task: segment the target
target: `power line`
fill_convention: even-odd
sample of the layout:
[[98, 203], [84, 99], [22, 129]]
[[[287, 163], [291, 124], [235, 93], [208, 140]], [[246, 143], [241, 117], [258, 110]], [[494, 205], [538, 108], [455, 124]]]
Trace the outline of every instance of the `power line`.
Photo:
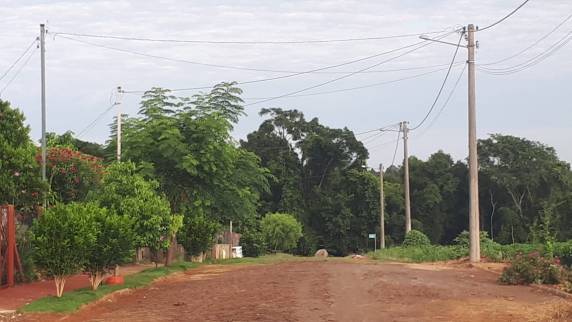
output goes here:
[[18, 76], [23, 69], [28, 63], [36, 51], [34, 50], [33, 49], [24, 61], [16, 71], [12, 77], [5, 85], [0, 91], [0, 97], [3, 93], [9, 86]]
[[530, 1], [531, 0], [525, 0], [525, 1], [512, 11], [508, 14], [502, 18], [495, 22], [483, 28], [479, 28], [478, 31], [483, 31], [493, 27], [507, 19], [517, 12], [520, 9]]
[[459, 76], [456, 81], [446, 100], [436, 115], [432, 120], [430, 124], [418, 135], [415, 137], [419, 137], [425, 134], [434, 124], [440, 116], [448, 104], [456, 90], [461, 79], [464, 74], [467, 65], [465, 65], [465, 66], [459, 75]]
[[[294, 95], [316, 88], [350, 77], [361, 72], [368, 70], [401, 57], [432, 44], [431, 42], [428, 42], [398, 55], [393, 57], [369, 66], [349, 74], [339, 77], [317, 84], [298, 90], [281, 95], [269, 98], [255, 102], [243, 105], [246, 106], [251, 106], [282, 98], [287, 97]], [[451, 68], [454, 61], [453, 59], [450, 68]], [[447, 35], [444, 35], [439, 38], [443, 38]]]
[[[417, 78], [421, 77], [441, 71], [448, 69], [446, 68], [440, 68], [440, 69], [413, 75], [405, 77], [387, 81], [373, 83], [371, 84], [354, 87], [340, 89], [327, 91], [316, 92], [304, 94], [296, 95], [292, 95], [288, 96], [289, 98], [296, 97], [302, 97], [322, 95], [350, 91], [368, 88], [380, 86]], [[271, 97], [252, 97], [250, 98], [244, 98], [247, 100], [263, 100]], [[454, 65], [464, 64], [464, 62], [459, 62]]]
[[36, 37], [25, 50], [9, 67], [0, 77], [0, 81], [5, 77], [8, 75], [8, 74], [15, 66], [29, 51], [33, 46], [33, 45], [37, 43], [38, 39], [37, 37]]
[[[309, 74], [316, 72], [335, 68], [348, 65], [359, 62], [364, 61], [385, 55], [400, 51], [409, 48], [417, 46], [426, 42], [427, 41], [422, 41], [411, 44], [372, 55], [365, 57], [348, 61], [341, 63], [304, 71], [293, 73], [289, 75], [285, 75], [274, 77], [269, 78], [246, 81], [237, 82], [236, 85], [241, 85], [264, 82], [271, 81], [293, 77], [302, 75]], [[181, 88], [171, 89], [170, 92], [210, 89], [213, 87], [211, 86], [203, 86], [199, 87], [195, 87]], [[147, 92], [144, 90], [128, 90], [124, 93], [142, 93]], [[363, 70], [355, 72], [350, 72], [345, 75], [352, 75], [366, 71], [367, 70]], [[443, 37], [447, 35], [441, 36]]]
[[118, 104], [114, 102], [105, 110], [100, 114], [90, 123], [81, 131], [77, 134], [78, 139], [79, 138], [90, 130], [99, 122], [101, 118], [107, 114], [111, 109], [117, 105]]
[[479, 64], [479, 66], [488, 66], [504, 62], [511, 59], [521, 55], [522, 54], [539, 44], [539, 43], [547, 38], [555, 32], [562, 26], [572, 18], [572, 14], [570, 14], [561, 22], [549, 32], [538, 39], [533, 43], [529, 46], [518, 52], [512, 55], [496, 61], [488, 63], [483, 63]]
[[370, 133], [379, 131], [383, 131], [383, 130], [398, 126], [401, 123], [394, 123], [382, 127], [370, 130], [365, 131], [358, 133], [355, 134], [355, 136], [359, 136], [361, 135]]
[[403, 34], [397, 35], [380, 36], [336, 39], [308, 40], [297, 40], [275, 41], [223, 41], [203, 40], [191, 39], [189, 40], [139, 37], [117, 36], [111, 35], [89, 34], [79, 33], [57, 32], [53, 33], [55, 36], [60, 35], [65, 35], [79, 37], [94, 38], [119, 40], [136, 41], [151, 42], [174, 43], [208, 44], [218, 44], [259, 45], [271, 45], [294, 44], [306, 44], [325, 43], [348, 42], [363, 41], [382, 40], [400, 38], [418, 37], [419, 35], [428, 34], [438, 34], [444, 31], [432, 31], [433, 32]]
[[427, 119], [435, 107], [439, 99], [442, 92], [447, 81], [451, 71], [457, 55], [460, 45], [461, 40], [462, 40], [464, 35], [464, 31], [459, 34], [460, 35], [456, 48], [449, 67], [445, 77], [437, 94], [433, 103], [424, 118], [417, 125], [412, 128], [409, 129], [411, 130], [415, 130], [421, 126]]
[[564, 37], [560, 38], [556, 43], [552, 44], [549, 48], [537, 55], [523, 62], [509, 67], [500, 68], [480, 67], [479, 65], [479, 70], [489, 74], [496, 75], [507, 75], [519, 72], [525, 70], [534, 66], [545, 60], [554, 54], [559, 50], [568, 44], [572, 39], [571, 34], [572, 36], [572, 31], [567, 33]]
[[392, 160], [391, 167], [393, 167], [395, 163], [395, 160], [399, 144], [401, 131], [398, 131], [398, 134], [395, 148], [394, 153]]

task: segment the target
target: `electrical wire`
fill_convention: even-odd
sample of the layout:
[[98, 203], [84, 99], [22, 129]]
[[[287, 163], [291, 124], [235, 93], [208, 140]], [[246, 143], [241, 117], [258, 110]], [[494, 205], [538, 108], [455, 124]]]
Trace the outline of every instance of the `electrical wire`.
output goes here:
[[572, 31], [567, 33], [564, 37], [560, 38], [556, 43], [552, 44], [549, 48], [537, 55], [531, 58], [526, 61], [509, 67], [499, 68], [495, 68], [478, 66], [479, 70], [492, 75], [508, 75], [523, 71], [536, 65], [547, 59], [568, 44], [572, 39]]
[[399, 144], [401, 131], [398, 131], [398, 134], [395, 148], [394, 153], [392, 160], [391, 167], [393, 167], [395, 163], [395, 160]]
[[101, 113], [90, 123], [81, 131], [77, 134], [77, 138], [81, 138], [83, 134], [84, 134], [91, 130], [101, 119], [104, 116], [112, 109], [118, 104], [114, 102], [105, 110]]
[[370, 130], [368, 130], [361, 132], [355, 134], [355, 136], [358, 136], [370, 133], [379, 131], [383, 131], [383, 130], [391, 128], [399, 125], [401, 123], [394, 123], [392, 124], [391, 124], [384, 126], [383, 127]]
[[[359, 70], [343, 76], [339, 77], [320, 83], [291, 92], [262, 100], [256, 102], [250, 103], [244, 105], [245, 107], [259, 104], [294, 95], [316, 88], [321, 87], [352, 76], [359, 73], [363, 71], [369, 70], [376, 67], [401, 57], [432, 44], [432, 42], [427, 42], [417, 47], [400, 54], [391, 58], [382, 61]], [[450, 67], [451, 69], [454, 59], [451, 63]], [[439, 37], [443, 38], [447, 35]]]
[[502, 18], [495, 22], [483, 28], [480, 28], [476, 31], [483, 31], [493, 27], [499, 24], [510, 17], [514, 14], [531, 0], [525, 0], [525, 1], [512, 11], [508, 14]]
[[8, 75], [8, 74], [16, 65], [29, 51], [33, 46], [33, 45], [37, 43], [38, 39], [39, 38], [35, 38], [29, 45], [25, 50], [9, 67], [0, 77], [0, 81]]
[[478, 65], [480, 66], [488, 66], [498, 64], [519, 56], [534, 47], [547, 38], [555, 32], [562, 26], [572, 18], [572, 14], [570, 14], [562, 21], [549, 32], [538, 39], [533, 43], [527, 47], [520, 51], [512, 55], [496, 61], [488, 63], [482, 63]]
[[424, 118], [417, 125], [410, 129], [411, 130], [415, 130], [421, 126], [428, 118], [432, 112], [436, 105], [445, 86], [451, 71], [457, 55], [460, 45], [462, 38], [463, 40], [464, 32], [461, 32], [460, 35], [457, 45], [448, 70], [433, 103]]
[[36, 50], [32, 50], [25, 60], [24, 61], [16, 71], [12, 77], [5, 85], [0, 91], [0, 97], [4, 92], [9, 86], [18, 76], [23, 69], [28, 63], [34, 54], [35, 54]]
[[[334, 90], [317, 92], [309, 93], [305, 94], [293, 95], [288, 96], [288, 98], [297, 97], [303, 97], [330, 94], [344, 92], [362, 89], [381, 86], [398, 82], [417, 78], [421, 77], [441, 71], [448, 69], [446, 68], [440, 68], [440, 69], [413, 75], [388, 81], [378, 82], [366, 85], [359, 86], [355, 87], [345, 88]], [[250, 98], [245, 98], [245, 100], [263, 100], [271, 97], [252, 97]], [[463, 62], [459, 62], [454, 65], [464, 64]]]
[[202, 40], [190, 39], [192, 40], [170, 39], [150, 38], [107, 35], [89, 34], [80, 33], [58, 32], [53, 33], [54, 36], [61, 35], [66, 35], [70, 36], [92, 38], [109, 39], [133, 41], [154, 42], [182, 43], [201, 44], [228, 44], [251, 45], [255, 44], [260, 45], [271, 45], [294, 44], [306, 44], [325, 43], [348, 42], [363, 41], [380, 40], [400, 38], [417, 37], [424, 34], [436, 34], [444, 32], [442, 31], [431, 31], [433, 32], [418, 33], [402, 34], [398, 35], [380, 36], [353, 38], [330, 39], [314, 40], [301, 40], [279, 41], [224, 41]]
[[465, 66], [459, 75], [459, 76], [453, 86], [447, 98], [444, 103], [439, 110], [436, 115], [432, 120], [427, 127], [424, 128], [422, 132], [415, 136], [418, 137], [423, 136], [435, 123], [442, 113], [447, 106], [452, 97], [456, 90], [461, 79], [464, 74], [467, 65], [465, 63]]

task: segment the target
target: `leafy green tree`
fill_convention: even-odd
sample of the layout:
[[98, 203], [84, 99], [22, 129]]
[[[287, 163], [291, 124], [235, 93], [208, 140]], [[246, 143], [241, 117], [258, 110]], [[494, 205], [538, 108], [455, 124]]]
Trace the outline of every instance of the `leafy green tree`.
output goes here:
[[157, 180], [168, 198], [173, 212], [180, 212], [188, 208], [194, 213], [202, 213], [221, 222], [232, 220], [238, 222], [249, 217], [255, 216], [260, 194], [268, 190], [268, 172], [261, 167], [258, 157], [252, 153], [236, 147], [230, 136], [233, 125], [243, 113], [241, 90], [235, 87], [233, 83], [223, 83], [215, 86], [209, 93], [196, 95], [190, 98], [181, 98], [171, 95], [169, 90], [156, 88], [146, 92], [141, 103], [140, 113], [141, 117], [126, 119], [124, 130], [125, 145], [124, 158], [141, 163], [141, 173]]
[[19, 213], [23, 214], [27, 222], [31, 223], [31, 219], [35, 211], [35, 207], [41, 203], [46, 187], [41, 180], [39, 167], [34, 158], [36, 153], [36, 149], [29, 137], [29, 127], [24, 125], [24, 116], [20, 111], [11, 107], [9, 102], [0, 100], [0, 204], [6, 203], [15, 205]]
[[261, 225], [262, 232], [267, 244], [274, 250], [280, 250], [285, 251], [295, 248], [298, 241], [302, 236], [302, 225], [298, 222], [294, 216], [287, 214], [275, 213], [266, 215], [262, 220]]
[[431, 243], [429, 239], [423, 232], [413, 229], [406, 234], [403, 244], [404, 247], [413, 247], [426, 246], [431, 245]]
[[82, 270], [88, 259], [87, 255], [95, 243], [97, 234], [94, 228], [93, 214], [99, 210], [92, 204], [85, 204], [73, 203], [68, 205], [58, 204], [46, 210], [44, 214], [37, 219], [32, 227], [32, 236], [33, 254], [36, 265], [46, 276], [54, 278], [56, 287], [56, 296], [61, 297], [64, 289], [66, 278]]
[[46, 139], [48, 147], [64, 147], [72, 149], [88, 155], [94, 156], [101, 159], [105, 156], [104, 149], [102, 145], [95, 143], [83, 141], [75, 137], [73, 131], [67, 131], [61, 135], [51, 132], [46, 133]]
[[112, 163], [106, 170], [101, 188], [91, 195], [91, 199], [96, 201], [102, 206], [119, 215], [129, 218], [133, 224], [133, 230], [135, 234], [135, 239], [134, 243], [136, 248], [148, 247], [154, 252], [162, 251], [169, 247], [173, 229], [170, 224], [174, 223], [168, 201], [156, 191], [158, 184], [153, 181], [147, 181], [141, 175], [137, 174], [135, 164], [130, 162]]
[[103, 279], [105, 274], [111, 271], [121, 264], [131, 261], [134, 251], [134, 234], [132, 229], [133, 225], [132, 218], [124, 216], [120, 216], [104, 208], [94, 207], [90, 206], [90, 210], [93, 217], [93, 224], [92, 231], [95, 235], [95, 239], [92, 245], [91, 244], [86, 253], [87, 258], [84, 270], [89, 274], [91, 286], [93, 290], [97, 289]]
[[184, 224], [178, 235], [178, 239], [184, 247], [188, 255], [193, 256], [200, 256], [202, 262], [203, 254], [214, 244], [216, 235], [220, 231], [221, 227], [219, 223], [207, 217], [203, 214], [185, 215]]

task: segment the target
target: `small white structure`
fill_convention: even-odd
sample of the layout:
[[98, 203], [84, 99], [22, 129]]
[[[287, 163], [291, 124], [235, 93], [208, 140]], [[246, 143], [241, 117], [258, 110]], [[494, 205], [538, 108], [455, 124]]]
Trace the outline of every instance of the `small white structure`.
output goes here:
[[242, 247], [243, 246], [234, 246], [236, 247], [232, 247], [232, 258], [243, 258]]

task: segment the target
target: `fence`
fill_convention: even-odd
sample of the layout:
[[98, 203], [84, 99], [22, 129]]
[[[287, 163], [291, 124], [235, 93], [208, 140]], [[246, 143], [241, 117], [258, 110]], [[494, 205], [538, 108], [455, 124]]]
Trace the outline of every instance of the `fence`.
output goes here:
[[14, 278], [16, 250], [16, 237], [15, 218], [14, 205], [4, 205], [0, 207], [0, 287], [13, 287], [15, 282]]

